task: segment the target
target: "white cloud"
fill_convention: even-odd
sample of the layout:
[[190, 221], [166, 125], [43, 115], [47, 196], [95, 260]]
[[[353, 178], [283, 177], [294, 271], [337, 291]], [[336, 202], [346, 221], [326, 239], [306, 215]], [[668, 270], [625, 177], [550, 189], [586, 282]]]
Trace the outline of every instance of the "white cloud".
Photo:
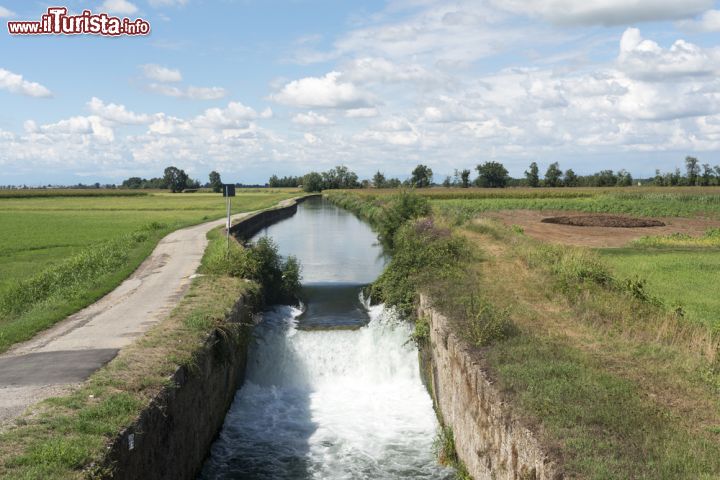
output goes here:
[[196, 100], [213, 100], [222, 98], [227, 96], [227, 91], [221, 87], [195, 87], [191, 86], [186, 88], [182, 88], [170, 85], [159, 83], [151, 83], [146, 86], [151, 91], [166, 96]]
[[582, 24], [625, 25], [637, 22], [686, 19], [713, 7], [713, 0], [591, 0], [545, 0], [541, 1], [531, 0], [493, 0], [493, 4], [500, 8], [514, 13], [535, 16], [556, 24], [576, 25]]
[[395, 63], [384, 58], [376, 57], [365, 57], [352, 60], [343, 67], [343, 77], [349, 81], [359, 83], [379, 82], [384, 83], [407, 82], [424, 82], [431, 83], [440, 81], [441, 77], [438, 72], [431, 72], [421, 65], [404, 63]]
[[349, 118], [369, 118], [378, 116], [379, 114], [378, 110], [374, 106], [369, 108], [363, 108], [349, 109], [345, 111], [345, 116]]
[[299, 113], [292, 118], [292, 122], [298, 124], [308, 126], [320, 126], [331, 125], [333, 122], [328, 118], [322, 115], [316, 113], [312, 111], [307, 112], [309, 113]]
[[682, 20], [677, 23], [678, 27], [684, 30], [703, 32], [720, 32], [720, 10], [709, 10], [696, 20]]
[[134, 4], [126, 0], [105, 0], [103, 4], [98, 8], [101, 10], [109, 13], [120, 14], [124, 15], [136, 13], [139, 9]]
[[48, 97], [52, 96], [50, 90], [38, 83], [25, 80], [22, 75], [16, 74], [7, 70], [0, 68], [0, 89], [4, 89], [12, 92], [34, 97]]
[[305, 133], [303, 136], [304, 140], [309, 144], [315, 144], [320, 142], [320, 139], [316, 136], [310, 133]]
[[180, 71], [176, 69], [172, 69], [156, 64], [146, 64], [141, 66], [144, 74], [148, 79], [158, 82], [178, 82], [182, 81], [182, 76]]
[[664, 49], [653, 41], [644, 39], [637, 28], [629, 28], [624, 33], [621, 40], [618, 61], [618, 67], [632, 77], [644, 79], [665, 81], [670, 77], [699, 76], [712, 75], [720, 71], [720, 48], [714, 48], [704, 49], [683, 40], [678, 40], [668, 49]]
[[0, 18], [10, 17], [14, 15], [14, 12], [2, 6], [0, 6]]
[[260, 114], [252, 108], [244, 105], [239, 102], [230, 102], [226, 108], [211, 108], [206, 110], [203, 114], [196, 117], [193, 121], [194, 126], [209, 128], [246, 128], [249, 120], [253, 120], [259, 118], [266, 118], [271, 115], [271, 111], [266, 110]]
[[271, 99], [279, 103], [291, 106], [317, 108], [350, 108], [367, 107], [370, 103], [370, 95], [359, 90], [352, 82], [343, 81], [339, 72], [333, 71], [322, 77], [307, 77], [287, 83], [278, 93], [271, 95]]
[[137, 114], [127, 110], [125, 106], [112, 103], [106, 104], [101, 100], [94, 96], [87, 104], [89, 109], [93, 114], [111, 122], [129, 125], [138, 124], [144, 124], [151, 121], [151, 117], [146, 114]]
[[40, 132], [49, 134], [73, 136], [92, 136], [101, 141], [110, 142], [114, 140], [114, 134], [113, 129], [103, 123], [102, 119], [97, 116], [77, 116], [61, 120], [56, 123], [43, 125], [36, 129]]

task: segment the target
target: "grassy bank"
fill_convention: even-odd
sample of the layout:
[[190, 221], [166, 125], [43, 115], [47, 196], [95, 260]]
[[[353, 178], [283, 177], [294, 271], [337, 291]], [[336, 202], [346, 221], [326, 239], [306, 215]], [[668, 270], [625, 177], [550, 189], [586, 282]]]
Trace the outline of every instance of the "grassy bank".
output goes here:
[[0, 435], [0, 477], [15, 479], [64, 479], [100, 475], [107, 444], [124, 428], [132, 424], [139, 414], [162, 389], [169, 387], [169, 379], [179, 366], [191, 366], [205, 341], [214, 330], [219, 329], [226, 335], [236, 336], [239, 342], [248, 341], [251, 331], [251, 326], [227, 322], [229, 312], [240, 297], [253, 304], [260, 304], [264, 285], [268, 288], [279, 288], [278, 295], [293, 296], [299, 288], [299, 268], [294, 261], [281, 259], [274, 244], [261, 241], [251, 248], [245, 248], [233, 241], [227, 254], [225, 240], [217, 229], [209, 234], [210, 244], [202, 260], [203, 276], [194, 279], [189, 291], [169, 317], [153, 328], [137, 342], [122, 350], [114, 360], [91, 376], [81, 387], [66, 396], [49, 399], [33, 407], [29, 414], [20, 418], [15, 425]]
[[[3, 254], [0, 264], [0, 353], [87, 306], [111, 291], [133, 272], [152, 251], [159, 240], [172, 231], [186, 226], [222, 216], [224, 212], [224, 200], [217, 195], [186, 195], [155, 194], [128, 197], [116, 196], [93, 198], [76, 197], [17, 199], [0, 199], [0, 217], [5, 227], [0, 234], [0, 250]], [[266, 193], [240, 193], [236, 198], [234, 212], [240, 212], [265, 208], [292, 196], [292, 192], [270, 191]]]
[[207, 276], [195, 280], [189, 292], [169, 318], [155, 327], [142, 339], [122, 351], [116, 359], [95, 374], [81, 387], [68, 396], [49, 399], [32, 408], [32, 414], [21, 418], [17, 425], [0, 435], [0, 474], [1, 478], [34, 479], [54, 479], [85, 478], [94, 465], [101, 465], [109, 441], [124, 428], [132, 424], [144, 407], [164, 388], [168, 386], [168, 380], [178, 366], [191, 365], [195, 354], [213, 329], [221, 328], [226, 334], [248, 336], [247, 326], [228, 324], [225, 320], [227, 313], [240, 296], [251, 296], [258, 291], [257, 285], [238, 278], [222, 276]]
[[[452, 319], [453, 329], [476, 349], [478, 363], [490, 371], [514, 411], [536, 433], [551, 456], [560, 462], [570, 478], [616, 479], [635, 478], [717, 478], [720, 474], [720, 368], [717, 336], [707, 325], [692, 321], [671, 306], [673, 301], [660, 291], [651, 290], [639, 277], [622, 275], [596, 253], [586, 249], [546, 245], [524, 236], [522, 232], [478, 217], [483, 207], [460, 219], [454, 209], [437, 205], [458, 200], [432, 200], [434, 219], [415, 219], [411, 214], [393, 236], [393, 260], [375, 287], [380, 299], [411, 312], [417, 290], [428, 292], [436, 307]], [[650, 197], [626, 198], [616, 195], [607, 208], [649, 212], [648, 205], [663, 211], [706, 213], [704, 199], [694, 203], [676, 199], [663, 206], [664, 199]], [[380, 225], [384, 210], [398, 203], [389, 196], [331, 193], [328, 197]], [[427, 327], [418, 320], [414, 340], [425, 342]], [[594, 198], [563, 198], [567, 209]], [[456, 246], [458, 254], [449, 254], [449, 245]], [[531, 199], [536, 205], [552, 199]], [[677, 288], [677, 282], [662, 281]], [[471, 200], [482, 205], [486, 200]]]

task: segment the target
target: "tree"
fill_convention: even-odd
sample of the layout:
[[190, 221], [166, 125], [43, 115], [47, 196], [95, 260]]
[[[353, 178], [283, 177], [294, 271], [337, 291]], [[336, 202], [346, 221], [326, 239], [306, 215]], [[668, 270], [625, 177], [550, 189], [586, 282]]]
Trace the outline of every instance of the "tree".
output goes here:
[[617, 181], [616, 185], [620, 187], [625, 187], [633, 185], [633, 179], [631, 174], [625, 169], [621, 169], [617, 174]]
[[687, 156], [685, 160], [686, 165], [687, 177], [688, 185], [693, 186], [697, 184], [698, 177], [700, 172], [700, 168], [699, 163], [697, 158], [691, 156]]
[[617, 183], [617, 178], [612, 170], [603, 170], [596, 174], [595, 186], [602, 187], [606, 187], [615, 186]]
[[184, 171], [173, 166], [165, 168], [163, 178], [164, 182], [170, 190], [174, 193], [180, 192], [186, 188], [188, 180], [188, 175]]
[[134, 189], [138, 189], [142, 187], [143, 181], [144, 180], [139, 177], [130, 177], [122, 182], [122, 187], [125, 188]]
[[310, 172], [303, 177], [303, 190], [306, 192], [320, 192], [323, 187], [323, 178], [321, 174], [316, 172]]
[[209, 175], [209, 184], [213, 191], [213, 192], [218, 193], [222, 191], [222, 182], [221, 177], [219, 173], [215, 171], [211, 171]]
[[664, 179], [659, 169], [655, 169], [655, 175], [653, 179], [653, 185], [658, 186], [664, 186], [665, 184]]
[[379, 171], [377, 171], [373, 177], [372, 183], [375, 188], [385, 188], [387, 183], [387, 181], [384, 175], [384, 174]]
[[527, 179], [528, 185], [530, 187], [539, 187], [540, 183], [539, 178], [539, 169], [536, 162], [532, 162], [529, 167], [529, 170], [524, 172]]
[[704, 186], [710, 186], [713, 178], [713, 171], [712, 167], [708, 164], [704, 164], [702, 165], [703, 169], [703, 172], [701, 180], [701, 185]]
[[568, 169], [565, 173], [563, 182], [566, 187], [576, 187], [578, 184], [578, 178], [574, 171], [572, 169]]
[[399, 179], [395, 178], [392, 178], [387, 181], [387, 188], [399, 188], [402, 184], [402, 183]]
[[508, 172], [502, 164], [498, 162], [494, 162], [487, 162], [481, 165], [477, 165], [476, 169], [479, 173], [479, 177], [476, 181], [479, 187], [494, 188], [503, 188], [506, 186], [509, 179]]
[[447, 188], [450, 188], [452, 185], [452, 179], [450, 176], [446, 176], [443, 182], [443, 186]]
[[464, 188], [469, 188], [470, 184], [470, 177], [471, 171], [467, 169], [465, 169], [460, 172], [461, 177], [461, 187]]
[[412, 173], [410, 181], [412, 185], [419, 188], [423, 188], [428, 187], [432, 184], [433, 173], [431, 168], [421, 164], [416, 166]]
[[545, 174], [544, 181], [545, 186], [550, 187], [557, 187], [562, 185], [561, 180], [562, 172], [559, 166], [558, 162], [553, 162], [548, 168]]
[[334, 189], [357, 188], [360, 186], [357, 174], [351, 171], [345, 166], [338, 166], [321, 174], [323, 181], [322, 189]]

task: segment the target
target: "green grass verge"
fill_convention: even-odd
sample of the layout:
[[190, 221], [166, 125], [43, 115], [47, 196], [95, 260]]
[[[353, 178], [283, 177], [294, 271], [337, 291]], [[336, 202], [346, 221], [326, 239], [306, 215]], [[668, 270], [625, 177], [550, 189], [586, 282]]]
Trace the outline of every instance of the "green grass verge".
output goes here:
[[715, 479], [720, 471], [720, 443], [711, 435], [698, 436], [682, 427], [677, 413], [653, 403], [635, 383], [607, 370], [601, 361], [562, 340], [533, 335], [521, 335], [487, 351], [487, 360], [497, 373], [499, 385], [516, 400], [516, 405], [539, 421], [548, 436], [556, 442], [565, 468], [572, 478], [605, 479]]
[[[89, 305], [111, 291], [130, 275], [154, 249], [158, 241], [173, 230], [222, 216], [224, 205], [222, 198], [216, 195], [188, 195], [157, 194], [128, 198], [44, 198], [0, 200], [0, 219], [8, 220], [7, 227], [0, 232], [0, 251], [5, 248], [0, 267], [0, 353], [14, 344], [28, 339], [44, 329]], [[270, 191], [266, 193], [240, 193], [235, 201], [235, 212], [264, 209], [294, 195], [290, 192]], [[55, 213], [35, 210], [41, 202]], [[55, 248], [53, 242], [70, 242], [67, 247]], [[29, 224], [39, 220], [36, 229]], [[140, 216], [137, 210], [146, 211]]]
[[648, 293], [663, 300], [670, 309], [681, 308], [689, 319], [711, 326], [720, 331], [720, 295], [718, 289], [720, 285], [720, 249], [634, 248], [600, 249], [601, 256], [612, 268], [618, 277], [633, 278], [641, 278], [645, 280], [645, 287]]
[[16, 425], [0, 434], [0, 477], [11, 479], [69, 479], [103, 475], [100, 470], [108, 442], [124, 428], [132, 424], [142, 410], [161, 389], [169, 386], [169, 379], [179, 365], [192, 366], [195, 356], [210, 332], [219, 327], [228, 335], [239, 335], [242, 342], [250, 336], [249, 326], [226, 323], [227, 314], [242, 294], [255, 299], [259, 293], [258, 285], [243, 279], [222, 275], [208, 275], [194, 280], [188, 293], [168, 318], [153, 328], [141, 339], [121, 351], [118, 357], [91, 376], [89, 380], [69, 395], [49, 399], [31, 408], [32, 413], [19, 419]]

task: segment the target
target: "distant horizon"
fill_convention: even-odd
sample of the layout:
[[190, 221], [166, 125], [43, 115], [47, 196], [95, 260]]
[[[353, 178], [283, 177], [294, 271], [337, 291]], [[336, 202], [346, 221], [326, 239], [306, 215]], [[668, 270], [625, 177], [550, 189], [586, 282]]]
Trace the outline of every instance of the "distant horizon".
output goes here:
[[642, 178], [680, 167], [686, 154], [698, 157], [701, 163], [720, 164], [720, 7], [717, 0], [560, 1], [498, 0], [449, 2], [437, 0], [371, 0], [363, 3], [308, 0], [301, 2], [199, 2], [195, 0], [106, 0], [99, 2], [68, 1], [60, 4], [76, 15], [83, 11], [142, 20], [152, 27], [147, 35], [104, 37], [97, 35], [10, 35], [6, 23], [39, 20], [48, 6], [19, 0], [0, 0], [0, 184], [117, 183], [131, 176], [151, 177], [168, 164], [204, 181], [211, 169], [242, 183], [263, 183], [276, 171], [293, 176], [346, 164], [366, 179], [379, 170], [392, 177], [405, 178], [418, 162], [430, 166], [439, 178], [489, 160], [501, 162], [516, 179], [533, 160], [543, 168], [555, 161], [583, 176], [602, 169], [625, 169]]

